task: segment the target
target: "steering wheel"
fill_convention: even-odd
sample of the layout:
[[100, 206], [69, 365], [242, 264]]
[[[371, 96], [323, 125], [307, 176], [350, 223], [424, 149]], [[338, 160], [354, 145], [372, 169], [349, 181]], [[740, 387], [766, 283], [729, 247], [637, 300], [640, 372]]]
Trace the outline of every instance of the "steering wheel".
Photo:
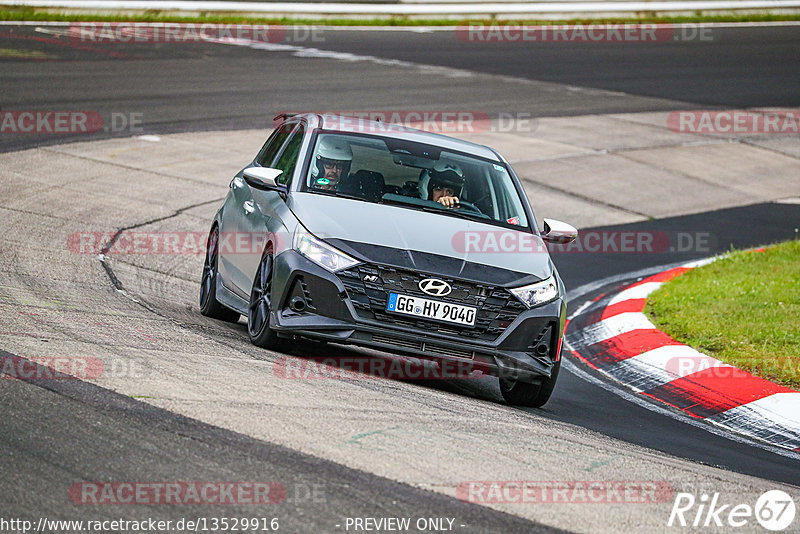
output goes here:
[[465, 201], [459, 201], [458, 205], [457, 206], [468, 209], [468, 210], [473, 211], [482, 215], [485, 215], [482, 211], [473, 204]]

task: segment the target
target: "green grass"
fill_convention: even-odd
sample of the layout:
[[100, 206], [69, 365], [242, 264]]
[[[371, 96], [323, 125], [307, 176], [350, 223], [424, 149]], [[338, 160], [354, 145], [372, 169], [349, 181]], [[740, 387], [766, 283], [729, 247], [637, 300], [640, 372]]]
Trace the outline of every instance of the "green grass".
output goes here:
[[675, 339], [711, 356], [761, 377], [796, 389], [800, 388], [800, 241], [793, 241], [767, 248], [765, 252], [734, 251], [714, 263], [694, 269], [667, 283], [647, 298], [646, 312], [657, 327]]
[[54, 11], [48, 8], [6, 7], [0, 10], [0, 20], [11, 21], [67, 21], [127, 22], [131, 21], [150, 22], [217, 23], [234, 24], [263, 24], [339, 26], [454, 26], [471, 24], [530, 25], [626, 23], [675, 23], [748, 22], [795, 21], [800, 20], [800, 13], [792, 14], [745, 14], [723, 15], [663, 16], [644, 14], [640, 17], [618, 17], [587, 19], [543, 20], [493, 20], [471, 19], [458, 20], [393, 17], [370, 19], [318, 19], [262, 17], [235, 15], [218, 15], [186, 16], [163, 14], [156, 12], [148, 12], [137, 14], [92, 14]]

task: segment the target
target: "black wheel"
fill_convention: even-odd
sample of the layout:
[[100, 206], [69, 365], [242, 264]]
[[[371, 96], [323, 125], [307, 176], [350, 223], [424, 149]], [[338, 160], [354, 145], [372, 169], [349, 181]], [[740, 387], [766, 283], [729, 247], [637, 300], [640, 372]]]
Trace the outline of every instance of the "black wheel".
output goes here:
[[286, 340], [279, 338], [275, 332], [269, 328], [269, 317], [271, 305], [270, 298], [272, 286], [273, 258], [271, 250], [267, 250], [263, 255], [254, 279], [249, 302], [248, 327], [249, 338], [254, 345], [273, 350], [282, 350], [286, 345]]
[[218, 245], [219, 235], [218, 228], [215, 226], [210, 233], [207, 242], [207, 250], [204, 264], [201, 284], [200, 301], [200, 308], [202, 315], [216, 319], [231, 322], [237, 322], [240, 316], [239, 313], [224, 306], [219, 303], [216, 298], [216, 283], [218, 259]]
[[513, 379], [505, 378], [500, 378], [500, 387], [503, 397], [508, 404], [516, 406], [539, 407], [544, 406], [548, 401], [555, 387], [560, 368], [560, 359], [554, 366], [550, 377], [539, 384], [534, 384], [522, 382]]

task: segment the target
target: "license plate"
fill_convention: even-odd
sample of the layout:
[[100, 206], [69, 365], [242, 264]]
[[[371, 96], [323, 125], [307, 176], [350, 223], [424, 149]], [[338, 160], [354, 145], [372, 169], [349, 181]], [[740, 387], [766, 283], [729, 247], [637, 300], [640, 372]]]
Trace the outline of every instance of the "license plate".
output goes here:
[[477, 308], [473, 307], [433, 300], [415, 296], [390, 293], [386, 310], [391, 312], [467, 326], [475, 326]]

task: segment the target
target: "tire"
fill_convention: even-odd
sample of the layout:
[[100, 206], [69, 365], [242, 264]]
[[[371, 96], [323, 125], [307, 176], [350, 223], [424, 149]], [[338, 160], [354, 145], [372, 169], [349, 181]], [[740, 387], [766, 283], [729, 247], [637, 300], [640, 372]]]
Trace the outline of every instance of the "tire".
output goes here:
[[516, 406], [537, 407], [542, 407], [547, 403], [555, 387], [560, 369], [560, 360], [554, 364], [550, 377], [546, 379], [539, 384], [534, 384], [522, 382], [511, 379], [500, 378], [500, 387], [503, 397], [508, 404]]
[[250, 295], [248, 319], [248, 333], [250, 340], [254, 345], [271, 350], [279, 351], [287, 347], [287, 341], [279, 337], [269, 326], [269, 318], [271, 306], [270, 298], [272, 286], [273, 257], [271, 249], [267, 249], [263, 255], [254, 279]]
[[200, 310], [202, 315], [212, 318], [228, 322], [237, 322], [240, 316], [239, 313], [224, 306], [217, 301], [216, 296], [216, 289], [218, 258], [218, 242], [219, 234], [217, 226], [214, 226], [209, 234], [201, 284], [200, 299]]

